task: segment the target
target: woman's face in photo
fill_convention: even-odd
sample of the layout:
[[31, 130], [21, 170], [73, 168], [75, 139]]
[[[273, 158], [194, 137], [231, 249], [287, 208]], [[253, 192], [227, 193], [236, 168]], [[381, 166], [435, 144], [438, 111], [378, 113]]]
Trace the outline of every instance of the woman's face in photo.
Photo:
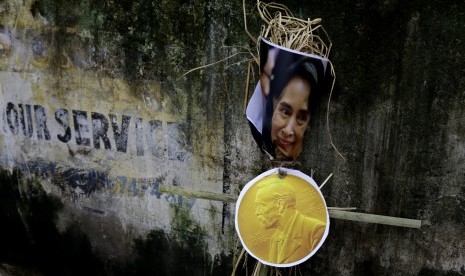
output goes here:
[[277, 150], [289, 158], [295, 159], [300, 153], [302, 149], [304, 135], [310, 120], [310, 112], [308, 104], [310, 95], [310, 83], [301, 77], [295, 77], [291, 79], [283, 90], [281, 98], [275, 104], [272, 120], [271, 139]]

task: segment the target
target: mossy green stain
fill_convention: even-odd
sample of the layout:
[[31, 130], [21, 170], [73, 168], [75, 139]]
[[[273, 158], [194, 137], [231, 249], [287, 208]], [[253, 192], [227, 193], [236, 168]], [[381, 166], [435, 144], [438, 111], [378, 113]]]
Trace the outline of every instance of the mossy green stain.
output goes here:
[[230, 273], [232, 261], [228, 256], [224, 255], [212, 257], [208, 251], [208, 246], [205, 240], [207, 237], [206, 232], [191, 216], [190, 211], [186, 206], [180, 205], [171, 205], [172, 212], [171, 233], [167, 234], [162, 229], [154, 229], [146, 236], [135, 239], [133, 248], [135, 255], [134, 263], [127, 268], [137, 275], [224, 275]]
[[216, 219], [219, 212], [218, 208], [212, 204], [211, 204], [209, 209], [208, 210], [209, 216], [212, 221]]
[[171, 205], [172, 217], [171, 226], [175, 235], [176, 239], [178, 239], [180, 243], [187, 247], [191, 247], [195, 249], [204, 251], [208, 248], [204, 240], [206, 236], [206, 231], [201, 227], [199, 223], [194, 221], [191, 217], [190, 213], [190, 209], [183, 205]]
[[[204, 39], [209, 36], [209, 29], [214, 26], [209, 24], [212, 19], [217, 20], [219, 25], [227, 24], [227, 31], [226, 46], [243, 46], [245, 35], [242, 27], [238, 24], [233, 24], [238, 18], [242, 18], [242, 5], [239, 1], [221, 3], [217, 2], [172, 0], [154, 1], [145, 0], [139, 1], [107, 1], [103, 0], [91, 1], [67, 1], [61, 0], [55, 1], [45, 0], [35, 2], [30, 12], [35, 16], [41, 15], [58, 27], [74, 27], [88, 30], [100, 39], [98, 47], [104, 48], [117, 34], [121, 37], [120, 54], [126, 68], [125, 75], [132, 79], [145, 79], [153, 77], [164, 79], [168, 76], [176, 78], [191, 69], [206, 63], [205, 59], [208, 40]], [[108, 32], [111, 36], [97, 35], [100, 31]], [[250, 28], [254, 30], [256, 18], [253, 18]]]

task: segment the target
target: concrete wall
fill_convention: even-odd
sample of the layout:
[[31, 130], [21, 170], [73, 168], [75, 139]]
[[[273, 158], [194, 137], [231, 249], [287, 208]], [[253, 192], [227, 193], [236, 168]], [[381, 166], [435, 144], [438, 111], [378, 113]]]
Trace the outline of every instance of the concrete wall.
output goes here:
[[[231, 272], [237, 240], [233, 228], [234, 204], [163, 194], [158, 189], [160, 184], [235, 195], [243, 184], [270, 166], [256, 148], [243, 113], [247, 68], [243, 61], [251, 56], [244, 54], [206, 69], [181, 76], [192, 68], [219, 60], [241, 51], [240, 45], [254, 48], [243, 31], [242, 1], [28, 1], [8, 0], [0, 3], [0, 155], [2, 186], [0, 272], [15, 274], [185, 274], [227, 274]], [[333, 275], [374, 274], [465, 274], [465, 240], [461, 238], [465, 225], [464, 151], [463, 104], [465, 89], [464, 67], [464, 4], [458, 0], [443, 5], [413, 1], [294, 1], [286, 4], [299, 17], [321, 17], [333, 44], [331, 59], [336, 69], [337, 81], [329, 111], [330, 127], [334, 142], [346, 159], [341, 159], [331, 147], [326, 126], [327, 96], [314, 116], [299, 169], [309, 174], [313, 168], [317, 182], [323, 181], [331, 172], [335, 175], [322, 191], [329, 206], [354, 206], [365, 212], [424, 220], [421, 230], [333, 220], [328, 239], [320, 251], [298, 269], [306, 273]], [[260, 23], [252, 2], [247, 4], [250, 31], [258, 35]]]

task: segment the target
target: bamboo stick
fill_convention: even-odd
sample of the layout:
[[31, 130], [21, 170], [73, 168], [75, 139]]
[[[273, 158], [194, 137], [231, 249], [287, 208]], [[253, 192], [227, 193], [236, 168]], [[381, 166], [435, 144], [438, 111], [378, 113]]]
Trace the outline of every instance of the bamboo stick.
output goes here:
[[161, 185], [159, 185], [158, 191], [164, 193], [182, 195], [188, 197], [200, 198], [205, 199], [218, 201], [229, 202], [236, 202], [237, 198], [236, 196], [229, 195], [203, 191], [197, 191], [189, 189], [171, 186]]
[[417, 229], [421, 228], [421, 220], [408, 219], [404, 218], [395, 217], [378, 215], [362, 213], [351, 212], [349, 211], [337, 210], [329, 210], [329, 215], [331, 218], [347, 220], [371, 223], [381, 224], [395, 226], [413, 228], [417, 228]]
[[[370, 214], [353, 212], [349, 211], [356, 209], [353, 207], [343, 208], [333, 207], [328, 207], [329, 217], [336, 219], [348, 220], [361, 222], [381, 224], [401, 227], [414, 228], [421, 228], [421, 220], [403, 218]], [[237, 198], [236, 196], [203, 191], [196, 191], [189, 189], [171, 186], [161, 185], [159, 187], [159, 192], [181, 195], [189, 197], [199, 198], [218, 201], [229, 202], [236, 202]]]

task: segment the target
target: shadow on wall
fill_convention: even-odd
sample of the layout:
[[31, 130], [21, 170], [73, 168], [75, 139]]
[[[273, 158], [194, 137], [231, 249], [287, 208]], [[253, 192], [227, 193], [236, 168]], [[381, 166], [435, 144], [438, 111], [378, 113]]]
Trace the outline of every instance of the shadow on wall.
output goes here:
[[62, 207], [62, 203], [58, 198], [47, 195], [40, 184], [35, 180], [24, 180], [16, 168], [12, 173], [0, 169], [0, 219], [1, 223], [0, 232], [0, 267], [9, 274], [16, 275], [103, 275], [102, 264], [93, 253], [88, 237], [81, 231], [76, 223], [68, 226], [64, 232], [60, 233], [55, 226], [58, 212]]
[[64, 206], [58, 197], [48, 195], [37, 180], [23, 178], [20, 172], [15, 168], [12, 173], [0, 168], [0, 275], [145, 275], [223, 275], [231, 273], [232, 260], [226, 256], [217, 256], [213, 258], [208, 252], [205, 233], [201, 227], [190, 218], [188, 207], [173, 205], [172, 224], [173, 230], [170, 235], [161, 230], [152, 230], [147, 236], [134, 239], [132, 258], [123, 263], [117, 263], [108, 259], [94, 251], [86, 234], [81, 231], [79, 223], [75, 222], [67, 227], [65, 231], [59, 232], [55, 224], [59, 212]]

